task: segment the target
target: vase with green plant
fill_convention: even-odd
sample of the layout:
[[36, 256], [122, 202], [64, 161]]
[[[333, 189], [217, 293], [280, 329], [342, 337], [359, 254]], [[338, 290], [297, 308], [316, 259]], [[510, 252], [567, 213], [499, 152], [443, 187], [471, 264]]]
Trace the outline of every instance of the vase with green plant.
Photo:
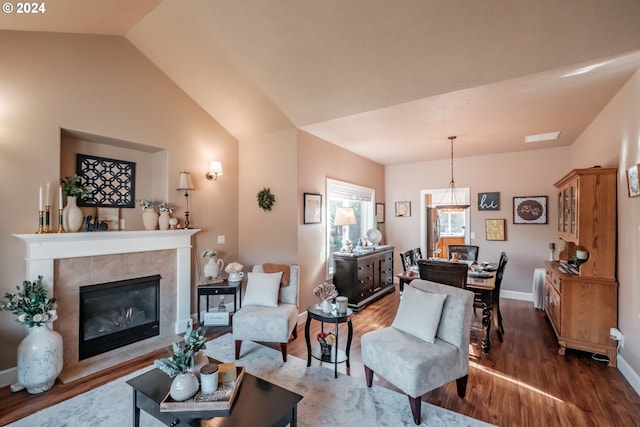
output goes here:
[[202, 327], [194, 331], [190, 326], [187, 330], [183, 341], [173, 343], [171, 348], [168, 352], [170, 357], [155, 360], [154, 365], [163, 372], [174, 379], [170, 388], [170, 394], [173, 399], [177, 401], [183, 401], [195, 395], [198, 390], [199, 386], [198, 378], [193, 371], [196, 366], [196, 361], [199, 354], [205, 354], [201, 350], [206, 349], [205, 343], [206, 339]]
[[35, 282], [25, 281], [17, 288], [17, 292], [4, 294], [6, 301], [0, 302], [0, 309], [10, 311], [17, 316], [16, 321], [29, 328], [29, 333], [18, 346], [17, 369], [18, 383], [11, 386], [13, 392], [25, 388], [31, 394], [38, 394], [50, 389], [54, 384], [63, 367], [63, 347], [62, 336], [52, 329], [52, 322], [58, 318], [56, 308], [57, 298], [48, 296], [48, 292], [42, 283], [42, 276], [39, 276]]
[[158, 226], [159, 223], [158, 202], [148, 199], [141, 199], [137, 201], [142, 209], [142, 219], [145, 230], [155, 230]]
[[217, 251], [210, 249], [205, 249], [202, 254], [202, 257], [208, 261], [204, 266], [204, 276], [206, 280], [210, 280], [217, 279], [221, 270], [223, 269], [224, 265], [224, 261], [217, 258]]
[[170, 215], [173, 209], [167, 202], [163, 202], [158, 205], [159, 216], [158, 223], [160, 230], [169, 230], [169, 225]]
[[80, 230], [82, 226], [83, 216], [82, 210], [77, 205], [77, 199], [84, 199], [89, 196], [93, 188], [82, 184], [82, 179], [76, 174], [62, 178], [60, 182], [63, 195], [67, 197], [67, 204], [63, 210], [63, 226], [66, 231], [72, 232], [76, 232]]

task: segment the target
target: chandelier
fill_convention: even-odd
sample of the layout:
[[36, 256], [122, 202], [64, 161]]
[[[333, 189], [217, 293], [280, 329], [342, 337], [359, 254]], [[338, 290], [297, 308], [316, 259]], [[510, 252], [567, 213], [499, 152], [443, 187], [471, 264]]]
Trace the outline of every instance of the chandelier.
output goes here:
[[[451, 179], [447, 188], [436, 206], [438, 209], [447, 212], [462, 212], [471, 206], [459, 200], [455, 186], [453, 167], [453, 141], [458, 137], [454, 136], [449, 136], [451, 148]], [[447, 193], [449, 197], [447, 201]]]

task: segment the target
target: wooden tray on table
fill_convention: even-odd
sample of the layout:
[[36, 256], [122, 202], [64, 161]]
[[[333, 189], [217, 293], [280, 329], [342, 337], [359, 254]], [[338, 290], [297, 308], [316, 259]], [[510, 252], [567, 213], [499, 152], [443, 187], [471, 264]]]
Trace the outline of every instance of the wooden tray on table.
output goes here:
[[238, 391], [245, 372], [245, 367], [236, 367], [236, 379], [232, 381], [220, 383], [217, 390], [211, 394], [202, 394], [199, 390], [196, 395], [184, 401], [175, 401], [168, 393], [161, 403], [160, 408], [160, 412], [175, 412], [198, 411], [230, 410]]

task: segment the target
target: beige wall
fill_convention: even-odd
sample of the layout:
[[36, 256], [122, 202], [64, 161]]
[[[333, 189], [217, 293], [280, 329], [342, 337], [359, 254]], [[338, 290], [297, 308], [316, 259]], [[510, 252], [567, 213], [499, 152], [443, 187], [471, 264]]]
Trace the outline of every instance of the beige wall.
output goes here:
[[[557, 205], [553, 183], [569, 171], [568, 148], [551, 149], [475, 157], [453, 157], [456, 188], [470, 187], [470, 232], [475, 232], [475, 239], [470, 243], [480, 246], [480, 259], [497, 262], [502, 251], [507, 252], [509, 259], [502, 286], [503, 290], [531, 294], [532, 288], [533, 269], [543, 266], [543, 261], [548, 259], [548, 244], [557, 241], [556, 234]], [[390, 166], [386, 168], [387, 239], [396, 247], [396, 253], [420, 246], [420, 190], [446, 188], [450, 179], [450, 160]], [[548, 225], [514, 225], [512, 210], [514, 196], [541, 196], [548, 195]], [[485, 236], [484, 219], [494, 219], [505, 218], [507, 241], [486, 241]], [[478, 211], [478, 192], [500, 192], [500, 211]], [[394, 202], [403, 200], [412, 201], [412, 217], [395, 217], [393, 210]], [[394, 270], [402, 271], [399, 256], [395, 255]], [[458, 152], [464, 151], [464, 138], [458, 138]]]
[[[298, 241], [298, 255], [301, 268], [301, 279], [300, 306], [303, 311], [311, 303], [318, 303], [312, 293], [313, 288], [327, 279], [326, 274], [326, 178], [336, 179], [375, 189], [377, 202], [383, 202], [385, 193], [384, 186], [384, 167], [381, 165], [354, 154], [328, 142], [302, 131], [298, 131], [298, 156], [297, 160], [298, 176], [298, 192], [299, 202], [297, 206]], [[321, 194], [323, 198], [322, 224], [304, 224], [303, 209], [303, 196], [304, 192]], [[380, 224], [380, 229], [384, 232], [385, 224]]]
[[[168, 201], [179, 208], [174, 215], [182, 219], [184, 202], [183, 194], [177, 191], [179, 171], [186, 169], [192, 172], [196, 189], [191, 196], [192, 225], [204, 229], [196, 236], [199, 248], [213, 247], [221, 251], [226, 259], [237, 257], [238, 155], [237, 141], [198, 106], [124, 38], [99, 36], [0, 31], [0, 44], [2, 48], [2, 65], [0, 73], [0, 196], [5, 206], [0, 223], [0, 262], [0, 294], [13, 289], [25, 279], [34, 280], [25, 276], [24, 244], [11, 233], [33, 233], [37, 227], [38, 187], [48, 181], [57, 182], [61, 176], [60, 166], [61, 128], [81, 131], [167, 151], [165, 187]], [[0, 351], [0, 370], [15, 366], [16, 346], [26, 332], [7, 311], [0, 314], [0, 337], [5, 344]], [[219, 159], [223, 162], [224, 174], [217, 182], [206, 181], [204, 174], [211, 159]], [[227, 244], [216, 244], [216, 235], [225, 235]]]
[[[640, 271], [638, 264], [640, 253], [640, 197], [630, 198], [628, 194], [626, 172], [629, 167], [640, 164], [640, 72], [637, 72], [609, 103], [572, 146], [571, 151], [572, 167], [588, 167], [596, 164], [618, 167], [618, 279], [619, 283], [618, 296], [618, 327], [624, 335], [624, 346], [619, 353], [626, 363], [619, 363], [619, 367], [629, 379], [629, 373], [623, 370], [631, 369], [637, 381], [640, 373]], [[636, 391], [640, 384], [636, 383]]]

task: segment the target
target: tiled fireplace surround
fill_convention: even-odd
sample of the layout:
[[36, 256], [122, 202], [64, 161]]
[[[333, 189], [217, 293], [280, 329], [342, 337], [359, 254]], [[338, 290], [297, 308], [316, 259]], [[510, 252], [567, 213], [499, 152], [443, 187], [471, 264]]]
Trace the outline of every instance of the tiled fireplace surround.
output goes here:
[[[26, 242], [27, 277], [34, 279], [41, 275], [45, 286], [58, 298], [58, 319], [54, 324], [54, 329], [62, 335], [64, 348], [64, 367], [60, 377], [64, 383], [119, 364], [170, 343], [179, 338], [175, 335], [185, 331], [190, 321], [191, 279], [191, 237], [198, 229], [163, 231], [125, 231], [80, 233], [15, 235]], [[84, 286], [151, 275], [160, 273], [160, 335], [80, 361], [78, 358], [79, 288]]]

